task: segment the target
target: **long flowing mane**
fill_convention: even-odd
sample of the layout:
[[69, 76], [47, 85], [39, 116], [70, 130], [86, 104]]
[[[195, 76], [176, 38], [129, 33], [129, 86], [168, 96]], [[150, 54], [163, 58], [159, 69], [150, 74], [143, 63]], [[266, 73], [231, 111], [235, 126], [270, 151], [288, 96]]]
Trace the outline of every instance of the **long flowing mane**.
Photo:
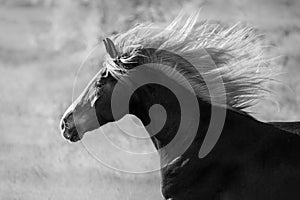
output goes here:
[[[128, 71], [128, 67], [137, 62], [137, 57], [146, 56], [142, 51], [148, 48], [173, 52], [180, 57], [176, 57], [169, 54], [161, 54], [159, 58], [155, 57], [150, 57], [150, 62], [158, 63], [173, 60], [174, 62], [168, 63], [169, 68], [161, 69], [168, 76], [180, 83], [181, 81], [171, 72], [175, 70], [180, 72], [190, 83], [198, 96], [204, 100], [210, 101], [211, 97], [204, 80], [202, 76], [213, 77], [218, 77], [222, 78], [226, 93], [218, 93], [220, 87], [210, 78], [210, 84], [214, 85], [213, 88], [218, 95], [226, 98], [226, 106], [238, 110], [243, 110], [254, 105], [255, 100], [259, 99], [267, 93], [265, 83], [272, 79], [273, 73], [273, 68], [270, 64], [270, 59], [266, 59], [265, 52], [264, 41], [254, 28], [241, 25], [239, 23], [229, 27], [225, 27], [217, 23], [198, 22], [198, 14], [187, 17], [181, 15], [176, 18], [171, 24], [162, 29], [159, 25], [151, 24], [140, 24], [124, 33], [112, 37], [119, 55], [118, 62], [107, 56], [105, 66], [112, 75], [118, 78]], [[180, 60], [181, 56], [187, 59], [197, 65], [192, 68], [191, 64]], [[220, 103], [218, 101], [210, 103]], [[198, 71], [202, 72], [200, 76]]]

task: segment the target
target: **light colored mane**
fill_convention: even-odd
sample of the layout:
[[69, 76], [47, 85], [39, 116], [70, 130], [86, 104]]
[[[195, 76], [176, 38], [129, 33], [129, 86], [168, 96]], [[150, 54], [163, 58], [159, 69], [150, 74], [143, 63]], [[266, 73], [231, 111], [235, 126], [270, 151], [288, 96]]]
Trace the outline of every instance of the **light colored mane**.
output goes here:
[[[154, 24], [140, 24], [124, 33], [114, 36], [113, 40], [120, 56], [119, 58], [120, 64], [116, 64], [111, 58], [107, 57], [105, 65], [112, 75], [117, 78], [123, 75], [129, 70], [126, 66], [134, 63], [137, 57], [146, 55], [141, 55], [141, 50], [150, 48], [172, 52], [189, 61], [184, 64], [176, 57], [172, 57], [164, 58], [163, 54], [161, 60], [174, 60], [170, 67], [161, 69], [166, 75], [180, 83], [178, 77], [173, 76], [172, 70], [178, 70], [189, 81], [198, 96], [204, 100], [210, 101], [211, 97], [203, 77], [216, 77], [222, 78], [226, 93], [218, 93], [220, 85], [214, 83], [212, 78], [209, 79], [209, 83], [215, 91], [220, 97], [226, 97], [226, 106], [235, 109], [242, 110], [250, 107], [254, 104], [255, 100], [259, 99], [266, 94], [266, 90], [265, 83], [272, 79], [274, 73], [269, 61], [265, 56], [265, 51], [262, 38], [256, 33], [255, 29], [238, 24], [230, 27], [223, 27], [219, 24], [215, 23], [202, 22], [202, 23], [197, 22], [198, 18], [198, 13], [189, 17], [181, 15], [176, 18], [170, 25], [163, 29], [159, 26]], [[151, 61], [156, 63], [160, 61], [156, 59]], [[197, 64], [192, 67], [190, 63]], [[200, 77], [198, 71], [202, 72]], [[210, 103], [220, 103], [218, 101]]]

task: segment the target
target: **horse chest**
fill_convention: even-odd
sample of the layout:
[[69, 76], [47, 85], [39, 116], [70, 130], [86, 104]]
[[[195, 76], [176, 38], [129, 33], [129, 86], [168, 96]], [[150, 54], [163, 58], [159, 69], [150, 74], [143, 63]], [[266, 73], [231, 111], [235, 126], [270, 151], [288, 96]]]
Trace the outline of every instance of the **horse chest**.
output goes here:
[[162, 181], [162, 193], [166, 199], [172, 198], [171, 199], [185, 200], [194, 199], [211, 199], [215, 200], [220, 199], [220, 194], [223, 187], [224, 182], [223, 177], [225, 177], [223, 169], [215, 165], [200, 165], [199, 160], [195, 160], [187, 158], [178, 158], [175, 162], [171, 162], [170, 164], [165, 167], [161, 169]]

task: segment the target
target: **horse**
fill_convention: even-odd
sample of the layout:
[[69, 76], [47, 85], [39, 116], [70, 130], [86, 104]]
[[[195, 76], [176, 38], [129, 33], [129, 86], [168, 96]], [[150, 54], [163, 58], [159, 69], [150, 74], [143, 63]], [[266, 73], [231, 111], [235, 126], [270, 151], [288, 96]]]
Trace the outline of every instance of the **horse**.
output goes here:
[[[127, 113], [136, 116], [146, 128], [161, 160], [161, 193], [165, 199], [180, 200], [198, 199], [227, 200], [267, 200], [299, 199], [300, 195], [300, 122], [262, 122], [254, 118], [247, 110], [267, 92], [265, 84], [272, 80], [272, 63], [265, 58], [263, 44], [255, 29], [240, 24], [224, 27], [215, 23], [203, 22], [199, 23], [197, 14], [188, 17], [179, 16], [169, 25], [162, 29], [159, 25], [148, 23], [137, 25], [126, 32], [115, 35], [110, 39], [106, 38], [104, 42], [107, 53], [103, 66], [80, 95], [65, 112], [60, 123], [61, 133], [66, 140], [76, 142], [82, 139], [85, 133], [96, 129], [108, 123], [122, 119]], [[206, 142], [211, 147], [200, 157], [200, 152]], [[164, 110], [154, 109], [154, 105], [161, 105]], [[209, 130], [214, 137], [208, 137]], [[222, 84], [215, 83], [218, 78]], [[215, 112], [217, 117], [213, 118]]]

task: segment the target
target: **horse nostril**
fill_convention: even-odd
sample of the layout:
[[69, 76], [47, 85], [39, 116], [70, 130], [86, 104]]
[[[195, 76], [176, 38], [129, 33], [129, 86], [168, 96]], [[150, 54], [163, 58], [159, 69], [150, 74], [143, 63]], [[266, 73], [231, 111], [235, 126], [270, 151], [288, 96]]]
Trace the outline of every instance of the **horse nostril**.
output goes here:
[[63, 119], [61, 122], [61, 127], [60, 127], [63, 132], [65, 129], [65, 123]]

